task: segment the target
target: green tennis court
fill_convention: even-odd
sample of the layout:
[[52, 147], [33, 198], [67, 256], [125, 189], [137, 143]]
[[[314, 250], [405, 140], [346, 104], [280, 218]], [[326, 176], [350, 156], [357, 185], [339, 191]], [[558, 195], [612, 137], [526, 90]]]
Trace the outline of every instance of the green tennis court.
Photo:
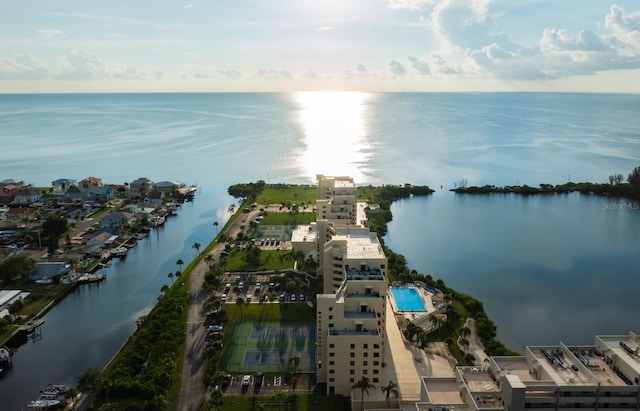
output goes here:
[[277, 323], [261, 323], [243, 322], [234, 326], [222, 357], [221, 364], [222, 368], [232, 373], [251, 372], [282, 372], [293, 371], [295, 360], [291, 358], [297, 358], [298, 363], [297, 372], [315, 372], [315, 326], [308, 324], [295, 324], [281, 325]]

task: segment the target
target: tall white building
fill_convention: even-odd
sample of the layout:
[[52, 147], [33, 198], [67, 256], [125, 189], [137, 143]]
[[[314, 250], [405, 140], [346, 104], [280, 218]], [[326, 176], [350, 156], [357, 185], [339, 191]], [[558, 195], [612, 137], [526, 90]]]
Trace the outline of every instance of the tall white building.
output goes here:
[[[292, 240], [293, 247], [309, 253], [315, 246], [315, 255], [319, 267], [318, 272], [322, 277], [323, 293], [317, 296], [317, 329], [316, 364], [318, 382], [327, 384], [327, 394], [349, 395], [353, 384], [365, 376], [375, 384], [380, 383], [385, 349], [386, 299], [388, 284], [386, 278], [387, 260], [377, 236], [359, 222], [365, 213], [360, 213], [357, 201], [357, 189], [353, 179], [346, 177], [331, 177], [318, 175], [317, 199], [316, 203], [317, 215], [316, 224], [298, 229]], [[315, 239], [314, 247], [308, 243]]]

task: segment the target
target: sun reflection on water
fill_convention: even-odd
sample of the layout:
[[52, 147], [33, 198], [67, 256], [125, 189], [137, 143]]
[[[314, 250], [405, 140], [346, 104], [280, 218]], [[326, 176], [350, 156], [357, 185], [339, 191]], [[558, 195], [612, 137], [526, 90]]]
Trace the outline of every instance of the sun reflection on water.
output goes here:
[[299, 92], [295, 94], [295, 101], [301, 106], [296, 120], [303, 134], [302, 139], [304, 146], [301, 152], [296, 156], [301, 174], [307, 176], [314, 182], [317, 174], [340, 176], [345, 175], [353, 177], [356, 182], [361, 183], [367, 182], [371, 178], [372, 170], [369, 161], [372, 156], [372, 145], [368, 139], [367, 104], [370, 99], [370, 94], [358, 92], [323, 92]]

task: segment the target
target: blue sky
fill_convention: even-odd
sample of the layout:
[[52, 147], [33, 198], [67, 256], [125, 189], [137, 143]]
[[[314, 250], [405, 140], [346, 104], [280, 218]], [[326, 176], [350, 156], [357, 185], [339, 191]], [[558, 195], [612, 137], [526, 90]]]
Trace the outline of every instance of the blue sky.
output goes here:
[[127, 1], [3, 0], [0, 4], [0, 92], [199, 91], [279, 91], [314, 90], [413, 91], [482, 91], [499, 90], [628, 92], [640, 92], [640, 3], [636, 0], [618, 0], [613, 3], [601, 0], [352, 0]]

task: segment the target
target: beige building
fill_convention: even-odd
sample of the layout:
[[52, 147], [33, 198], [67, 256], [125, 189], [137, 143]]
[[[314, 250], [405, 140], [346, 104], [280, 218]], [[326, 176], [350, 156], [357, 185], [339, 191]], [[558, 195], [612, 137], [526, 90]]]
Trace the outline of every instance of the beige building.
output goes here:
[[323, 294], [317, 295], [317, 334], [316, 361], [318, 382], [327, 384], [327, 394], [350, 396], [352, 385], [364, 376], [375, 384], [381, 383], [383, 360], [385, 352], [385, 338], [387, 295], [388, 284], [386, 278], [387, 260], [376, 235], [360, 224], [365, 213], [358, 211], [357, 189], [353, 179], [346, 177], [332, 177], [317, 175], [317, 218], [315, 224], [298, 228], [292, 235], [292, 247], [314, 257], [319, 264], [318, 274], [322, 276]]
[[466, 410], [535, 410], [539, 411], [556, 410], [640, 410], [640, 357], [638, 353], [640, 337], [631, 332], [626, 336], [596, 336], [594, 345], [576, 346], [564, 345], [527, 347], [524, 356], [510, 357], [491, 357], [486, 367], [456, 367], [454, 378], [422, 378], [422, 402], [415, 405], [418, 411], [433, 409]]

